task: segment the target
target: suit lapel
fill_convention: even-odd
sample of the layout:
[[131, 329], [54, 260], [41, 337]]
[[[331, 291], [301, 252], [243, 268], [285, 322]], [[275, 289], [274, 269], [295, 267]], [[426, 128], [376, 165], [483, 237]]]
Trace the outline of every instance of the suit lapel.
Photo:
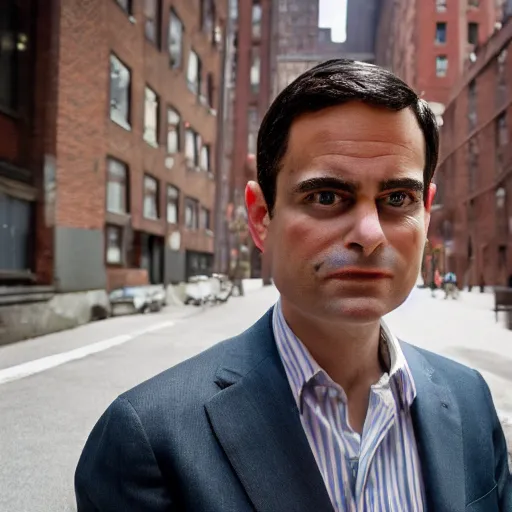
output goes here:
[[425, 358], [415, 347], [402, 342], [402, 348], [414, 379], [417, 395], [411, 410], [418, 450], [421, 463], [428, 510], [439, 512], [461, 512], [465, 510], [465, 477], [461, 420], [457, 403], [453, 398], [447, 383], [442, 380]]
[[274, 512], [281, 509], [290, 512], [333, 511], [327, 491], [300, 421], [299, 413], [275, 345], [270, 320], [272, 316], [268, 315], [246, 333], [245, 354], [232, 354], [231, 360], [221, 367], [217, 375], [217, 382], [223, 390], [212, 398], [205, 406], [214, 431], [217, 437], [253, 504], [258, 512]]

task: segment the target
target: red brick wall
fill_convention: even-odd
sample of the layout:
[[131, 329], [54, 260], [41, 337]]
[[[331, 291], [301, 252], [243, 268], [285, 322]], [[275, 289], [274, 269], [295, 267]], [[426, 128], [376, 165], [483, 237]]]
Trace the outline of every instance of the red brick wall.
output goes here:
[[[496, 164], [496, 117], [506, 111], [510, 137], [512, 133], [512, 109], [510, 103], [512, 96], [512, 23], [508, 23], [478, 54], [478, 60], [462, 78], [456, 93], [446, 112], [442, 129], [442, 152], [437, 178], [445, 192], [444, 208], [435, 216], [440, 217], [432, 227], [433, 233], [444, 219], [452, 220], [455, 228], [455, 253], [456, 271], [461, 277], [466, 274], [471, 285], [479, 285], [482, 276], [486, 285], [505, 284], [507, 276], [512, 272], [512, 233], [501, 237], [498, 229], [500, 216], [512, 216], [512, 153], [508, 145], [504, 153], [504, 165], [500, 170]], [[496, 57], [507, 44], [509, 49], [508, 60], [505, 65], [509, 90], [501, 103], [497, 98], [497, 70]], [[469, 186], [468, 161], [468, 145], [471, 138], [478, 140], [479, 154], [475, 185], [472, 191]], [[468, 87], [472, 80], [476, 81], [478, 118], [476, 128], [470, 132], [468, 128]], [[496, 190], [503, 186], [507, 191], [505, 210], [499, 213], [496, 204]], [[498, 247], [503, 244], [508, 245], [507, 253], [508, 259], [505, 265], [500, 264]], [[472, 241], [474, 262], [468, 261], [467, 251], [469, 239]], [[472, 208], [473, 223], [469, 220]]]

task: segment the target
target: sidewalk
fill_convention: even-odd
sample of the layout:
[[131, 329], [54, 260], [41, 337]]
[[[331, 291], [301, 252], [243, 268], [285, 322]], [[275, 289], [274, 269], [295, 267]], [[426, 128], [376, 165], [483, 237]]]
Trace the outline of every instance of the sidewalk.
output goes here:
[[492, 293], [462, 292], [458, 300], [444, 300], [444, 292], [438, 292], [437, 297], [432, 299], [430, 290], [416, 288], [402, 306], [387, 316], [386, 320], [397, 336], [418, 346], [446, 356], [480, 371], [489, 385], [509, 443], [509, 450], [512, 459], [512, 331], [506, 329], [501, 314], [500, 321], [496, 323], [493, 309], [494, 299]]

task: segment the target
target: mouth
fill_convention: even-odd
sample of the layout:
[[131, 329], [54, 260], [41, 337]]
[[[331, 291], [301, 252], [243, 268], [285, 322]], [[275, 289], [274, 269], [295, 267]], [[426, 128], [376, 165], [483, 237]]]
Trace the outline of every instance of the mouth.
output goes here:
[[329, 279], [343, 280], [358, 281], [370, 281], [375, 280], [390, 279], [393, 277], [391, 273], [378, 269], [368, 269], [348, 268], [330, 274], [326, 277]]

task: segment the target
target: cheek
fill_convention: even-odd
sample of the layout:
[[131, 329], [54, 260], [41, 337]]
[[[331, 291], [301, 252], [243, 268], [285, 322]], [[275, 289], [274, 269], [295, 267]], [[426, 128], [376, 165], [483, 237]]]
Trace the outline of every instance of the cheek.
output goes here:
[[411, 262], [421, 258], [422, 250], [424, 246], [426, 236], [425, 231], [424, 221], [418, 217], [406, 217], [400, 224], [391, 226], [386, 234], [389, 242], [403, 257], [406, 262]]
[[273, 245], [281, 254], [277, 257], [284, 257], [284, 251], [291, 251], [286, 253], [286, 259], [300, 256], [301, 259], [318, 253], [327, 236], [326, 228], [309, 217], [296, 212], [283, 214], [278, 220], [272, 233]]

